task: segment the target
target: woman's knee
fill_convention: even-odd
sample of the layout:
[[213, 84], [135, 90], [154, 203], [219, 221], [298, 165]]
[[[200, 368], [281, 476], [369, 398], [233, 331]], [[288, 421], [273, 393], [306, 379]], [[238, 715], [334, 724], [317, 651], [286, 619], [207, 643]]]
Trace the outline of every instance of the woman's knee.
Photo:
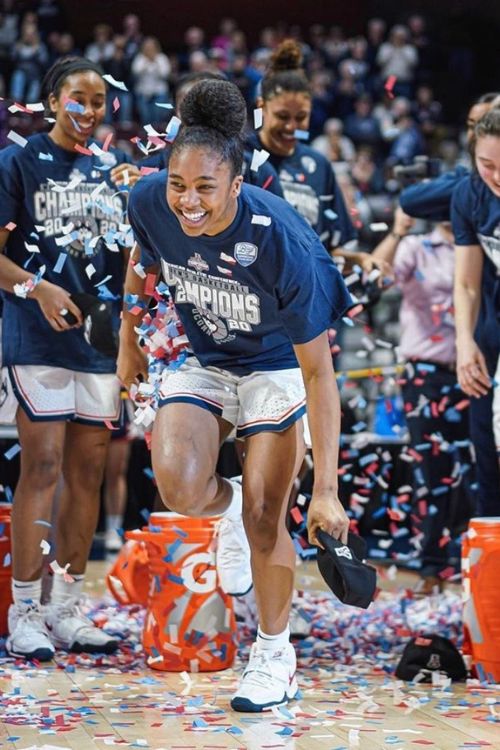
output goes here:
[[166, 459], [157, 460], [153, 464], [153, 471], [161, 498], [167, 509], [186, 515], [201, 515], [207, 502], [206, 496], [209, 477], [203, 472], [183, 463], [173, 462]]
[[55, 487], [61, 475], [62, 469], [62, 454], [55, 449], [50, 450], [44, 449], [38, 450], [34, 453], [25, 449], [22, 459], [21, 466], [21, 480], [31, 485], [34, 490], [41, 491], [50, 489]]
[[252, 551], [261, 554], [269, 554], [276, 546], [279, 534], [280, 522], [279, 504], [274, 503], [272, 498], [264, 500], [257, 500], [253, 499], [248, 502], [249, 498], [245, 495], [243, 515], [244, 526]]

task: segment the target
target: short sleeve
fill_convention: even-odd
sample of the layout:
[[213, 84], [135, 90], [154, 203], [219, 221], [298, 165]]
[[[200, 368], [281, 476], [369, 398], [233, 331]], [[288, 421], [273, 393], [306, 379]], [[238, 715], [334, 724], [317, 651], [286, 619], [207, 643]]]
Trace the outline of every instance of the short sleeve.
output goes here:
[[134, 187], [130, 194], [128, 205], [128, 213], [129, 221], [133, 231], [134, 237], [140, 249], [140, 262], [142, 266], [146, 268], [158, 263], [160, 259], [158, 254], [150, 243], [141, 218], [148, 210], [145, 186], [141, 179]]
[[0, 153], [0, 226], [4, 227], [11, 222], [17, 223], [19, 212], [24, 200], [24, 192], [18, 164], [15, 155], [15, 151], [16, 147], [11, 147]]
[[310, 341], [333, 325], [353, 303], [352, 299], [337, 268], [318, 238], [308, 233], [308, 244], [286, 240], [282, 244], [284, 254], [283, 265], [278, 278], [277, 293], [279, 304], [279, 313], [284, 326], [293, 343], [300, 344]]
[[408, 281], [413, 277], [416, 267], [416, 243], [421, 241], [421, 238], [413, 237], [408, 237], [402, 239], [398, 245], [393, 263], [394, 272], [398, 283], [404, 283]]
[[455, 239], [455, 244], [461, 246], [478, 245], [479, 243], [473, 220], [472, 193], [472, 178], [469, 177], [458, 184], [453, 193], [451, 205], [451, 218], [453, 231]]

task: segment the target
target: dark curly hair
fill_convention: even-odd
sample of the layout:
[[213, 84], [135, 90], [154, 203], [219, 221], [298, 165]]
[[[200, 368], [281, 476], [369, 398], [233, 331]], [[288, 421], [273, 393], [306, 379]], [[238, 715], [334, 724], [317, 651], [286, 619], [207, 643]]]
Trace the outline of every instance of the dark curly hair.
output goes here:
[[218, 154], [222, 162], [227, 162], [231, 165], [232, 177], [241, 174], [243, 161], [243, 133], [246, 123], [246, 104], [239, 90], [234, 84], [224, 80], [203, 80], [193, 86], [187, 93], [180, 106], [180, 114], [182, 126], [172, 146], [170, 158], [183, 149], [190, 147], [207, 149]]
[[284, 92], [303, 93], [310, 97], [312, 96], [308, 79], [302, 66], [303, 58], [302, 51], [298, 43], [291, 39], [283, 41], [272, 54], [270, 61], [269, 68], [264, 77], [261, 84], [262, 98], [266, 101]]

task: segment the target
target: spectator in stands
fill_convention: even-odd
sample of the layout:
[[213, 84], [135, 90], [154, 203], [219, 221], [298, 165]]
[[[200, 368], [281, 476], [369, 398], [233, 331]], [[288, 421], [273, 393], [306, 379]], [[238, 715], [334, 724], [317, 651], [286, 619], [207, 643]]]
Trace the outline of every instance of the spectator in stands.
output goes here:
[[205, 42], [205, 32], [199, 27], [195, 26], [191, 26], [184, 32], [184, 49], [179, 55], [179, 69], [181, 73], [194, 70], [191, 65], [191, 56], [197, 53], [202, 53], [206, 60], [207, 49]]
[[156, 105], [156, 103], [169, 103], [169, 86], [168, 79], [171, 69], [170, 61], [162, 51], [158, 40], [154, 37], [146, 37], [141, 45], [140, 51], [132, 61], [132, 73], [134, 77], [134, 90], [137, 106], [142, 124], [152, 123], [164, 118]]
[[357, 150], [355, 158], [351, 168], [351, 177], [354, 185], [363, 195], [380, 193], [384, 191], [385, 184], [382, 171], [375, 161], [373, 149], [368, 146], [363, 146]]
[[126, 38], [122, 35], [115, 35], [112, 41], [113, 49], [111, 57], [104, 62], [103, 67], [106, 73], [111, 75], [116, 81], [120, 81], [124, 83], [128, 90], [124, 91], [118, 88], [113, 88], [113, 94], [107, 97], [107, 107], [106, 122], [111, 122], [114, 118], [118, 120], [122, 126], [128, 127], [132, 124], [133, 116], [133, 104], [131, 64], [126, 55]]
[[312, 95], [312, 105], [309, 128], [309, 135], [310, 139], [317, 137], [323, 132], [323, 128], [326, 121], [332, 113], [334, 98], [332, 88], [332, 75], [330, 71], [326, 70], [320, 70], [313, 73], [310, 77], [310, 83]]
[[421, 85], [417, 88], [415, 100], [412, 106], [412, 111], [414, 118], [428, 142], [435, 136], [437, 127], [442, 121], [442, 105], [434, 99], [434, 93], [432, 88], [428, 85]]
[[131, 13], [126, 15], [123, 20], [123, 34], [126, 40], [125, 53], [128, 60], [132, 61], [139, 52], [144, 38], [141, 29], [141, 23], [139, 17], [136, 15]]
[[343, 133], [344, 127], [342, 121], [337, 118], [330, 118], [324, 123], [323, 134], [314, 139], [310, 146], [321, 153], [331, 162], [336, 174], [345, 171], [353, 161], [356, 153], [354, 145], [350, 139]]
[[357, 36], [349, 41], [350, 54], [347, 57], [345, 61], [350, 67], [352, 75], [354, 76], [355, 80], [360, 82], [365, 90], [365, 87], [369, 72], [369, 64], [367, 60], [367, 56], [368, 48], [366, 39], [361, 36]]
[[112, 28], [107, 24], [102, 23], [95, 25], [93, 35], [94, 41], [85, 48], [85, 57], [93, 62], [102, 65], [113, 56], [114, 46], [112, 39]]
[[355, 111], [355, 103], [359, 96], [363, 94], [363, 86], [355, 77], [348, 62], [344, 60], [338, 65], [338, 72], [339, 76], [334, 85], [334, 105], [333, 112], [335, 116], [344, 119]]
[[346, 135], [354, 142], [355, 146], [369, 145], [375, 148], [381, 143], [381, 136], [379, 124], [377, 119], [373, 113], [373, 103], [370, 94], [363, 94], [355, 101], [355, 112], [348, 116], [345, 120], [344, 127]]
[[228, 60], [233, 41], [232, 39], [233, 35], [237, 30], [237, 22], [232, 18], [227, 17], [222, 19], [219, 25], [219, 34], [212, 39], [211, 47], [221, 49], [225, 54], [225, 58]]
[[[367, 24], [367, 49], [366, 58], [369, 65], [370, 75], [371, 79], [377, 76], [378, 72], [378, 68], [376, 61], [379, 50], [384, 41], [387, 27], [386, 22], [380, 18], [371, 18]], [[370, 86], [370, 90], [374, 92], [374, 87]]]
[[15, 43], [12, 53], [14, 68], [11, 79], [10, 94], [13, 99], [18, 102], [37, 102], [40, 97], [40, 88], [43, 75], [48, 62], [48, 55], [46, 47], [41, 41], [37, 28], [31, 24], [24, 24], [20, 39]]
[[397, 164], [409, 165], [417, 155], [421, 155], [426, 153], [426, 148], [425, 141], [419, 128], [411, 116], [409, 102], [407, 111], [403, 111], [399, 117], [395, 122], [395, 126], [398, 130], [398, 134], [393, 141], [387, 161], [387, 166], [393, 166]]
[[401, 327], [400, 352], [407, 364], [402, 386], [411, 447], [418, 452], [418, 462], [414, 462], [414, 517], [418, 519], [417, 538], [420, 548], [420, 582], [416, 592], [425, 595], [442, 588], [443, 578], [439, 575], [449, 566], [447, 550], [449, 535], [452, 488], [462, 481], [462, 475], [456, 472], [456, 465], [470, 465], [470, 458], [455, 444], [468, 438], [467, 413], [462, 409], [457, 411], [455, 407], [465, 396], [457, 387], [455, 333], [453, 314], [453, 292], [454, 240], [450, 223], [439, 223], [431, 233], [420, 235], [408, 234], [415, 221], [398, 208], [395, 215], [393, 229], [373, 252], [373, 256], [392, 264], [396, 281], [401, 291], [400, 323]]
[[384, 84], [390, 76], [394, 76], [396, 80], [393, 90], [394, 94], [411, 98], [413, 90], [413, 83], [418, 62], [418, 53], [414, 44], [410, 43], [407, 26], [397, 25], [390, 30], [389, 40], [381, 45], [377, 55], [376, 61], [380, 69], [382, 80]]
[[19, 19], [19, 15], [14, 9], [14, 4], [13, 0], [3, 0], [0, 6], [0, 95], [5, 95], [5, 91], [9, 90], [12, 67], [12, 60], [11, 53], [18, 36]]
[[349, 45], [345, 38], [343, 30], [340, 26], [334, 25], [330, 27], [327, 38], [326, 36], [323, 47], [329, 61], [329, 67], [336, 70], [339, 63], [349, 52]]

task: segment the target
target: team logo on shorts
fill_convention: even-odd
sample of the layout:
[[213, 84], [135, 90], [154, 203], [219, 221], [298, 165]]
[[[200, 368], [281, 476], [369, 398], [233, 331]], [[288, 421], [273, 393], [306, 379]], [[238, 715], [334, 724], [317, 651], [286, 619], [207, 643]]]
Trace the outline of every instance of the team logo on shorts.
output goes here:
[[258, 251], [258, 247], [252, 243], [244, 242], [239, 242], [235, 244], [234, 251], [234, 256], [240, 265], [244, 267], [250, 266], [257, 259]]
[[187, 264], [190, 267], [194, 268], [197, 272], [205, 271], [209, 271], [209, 265], [202, 257], [199, 253], [195, 253], [192, 257], [188, 259]]

